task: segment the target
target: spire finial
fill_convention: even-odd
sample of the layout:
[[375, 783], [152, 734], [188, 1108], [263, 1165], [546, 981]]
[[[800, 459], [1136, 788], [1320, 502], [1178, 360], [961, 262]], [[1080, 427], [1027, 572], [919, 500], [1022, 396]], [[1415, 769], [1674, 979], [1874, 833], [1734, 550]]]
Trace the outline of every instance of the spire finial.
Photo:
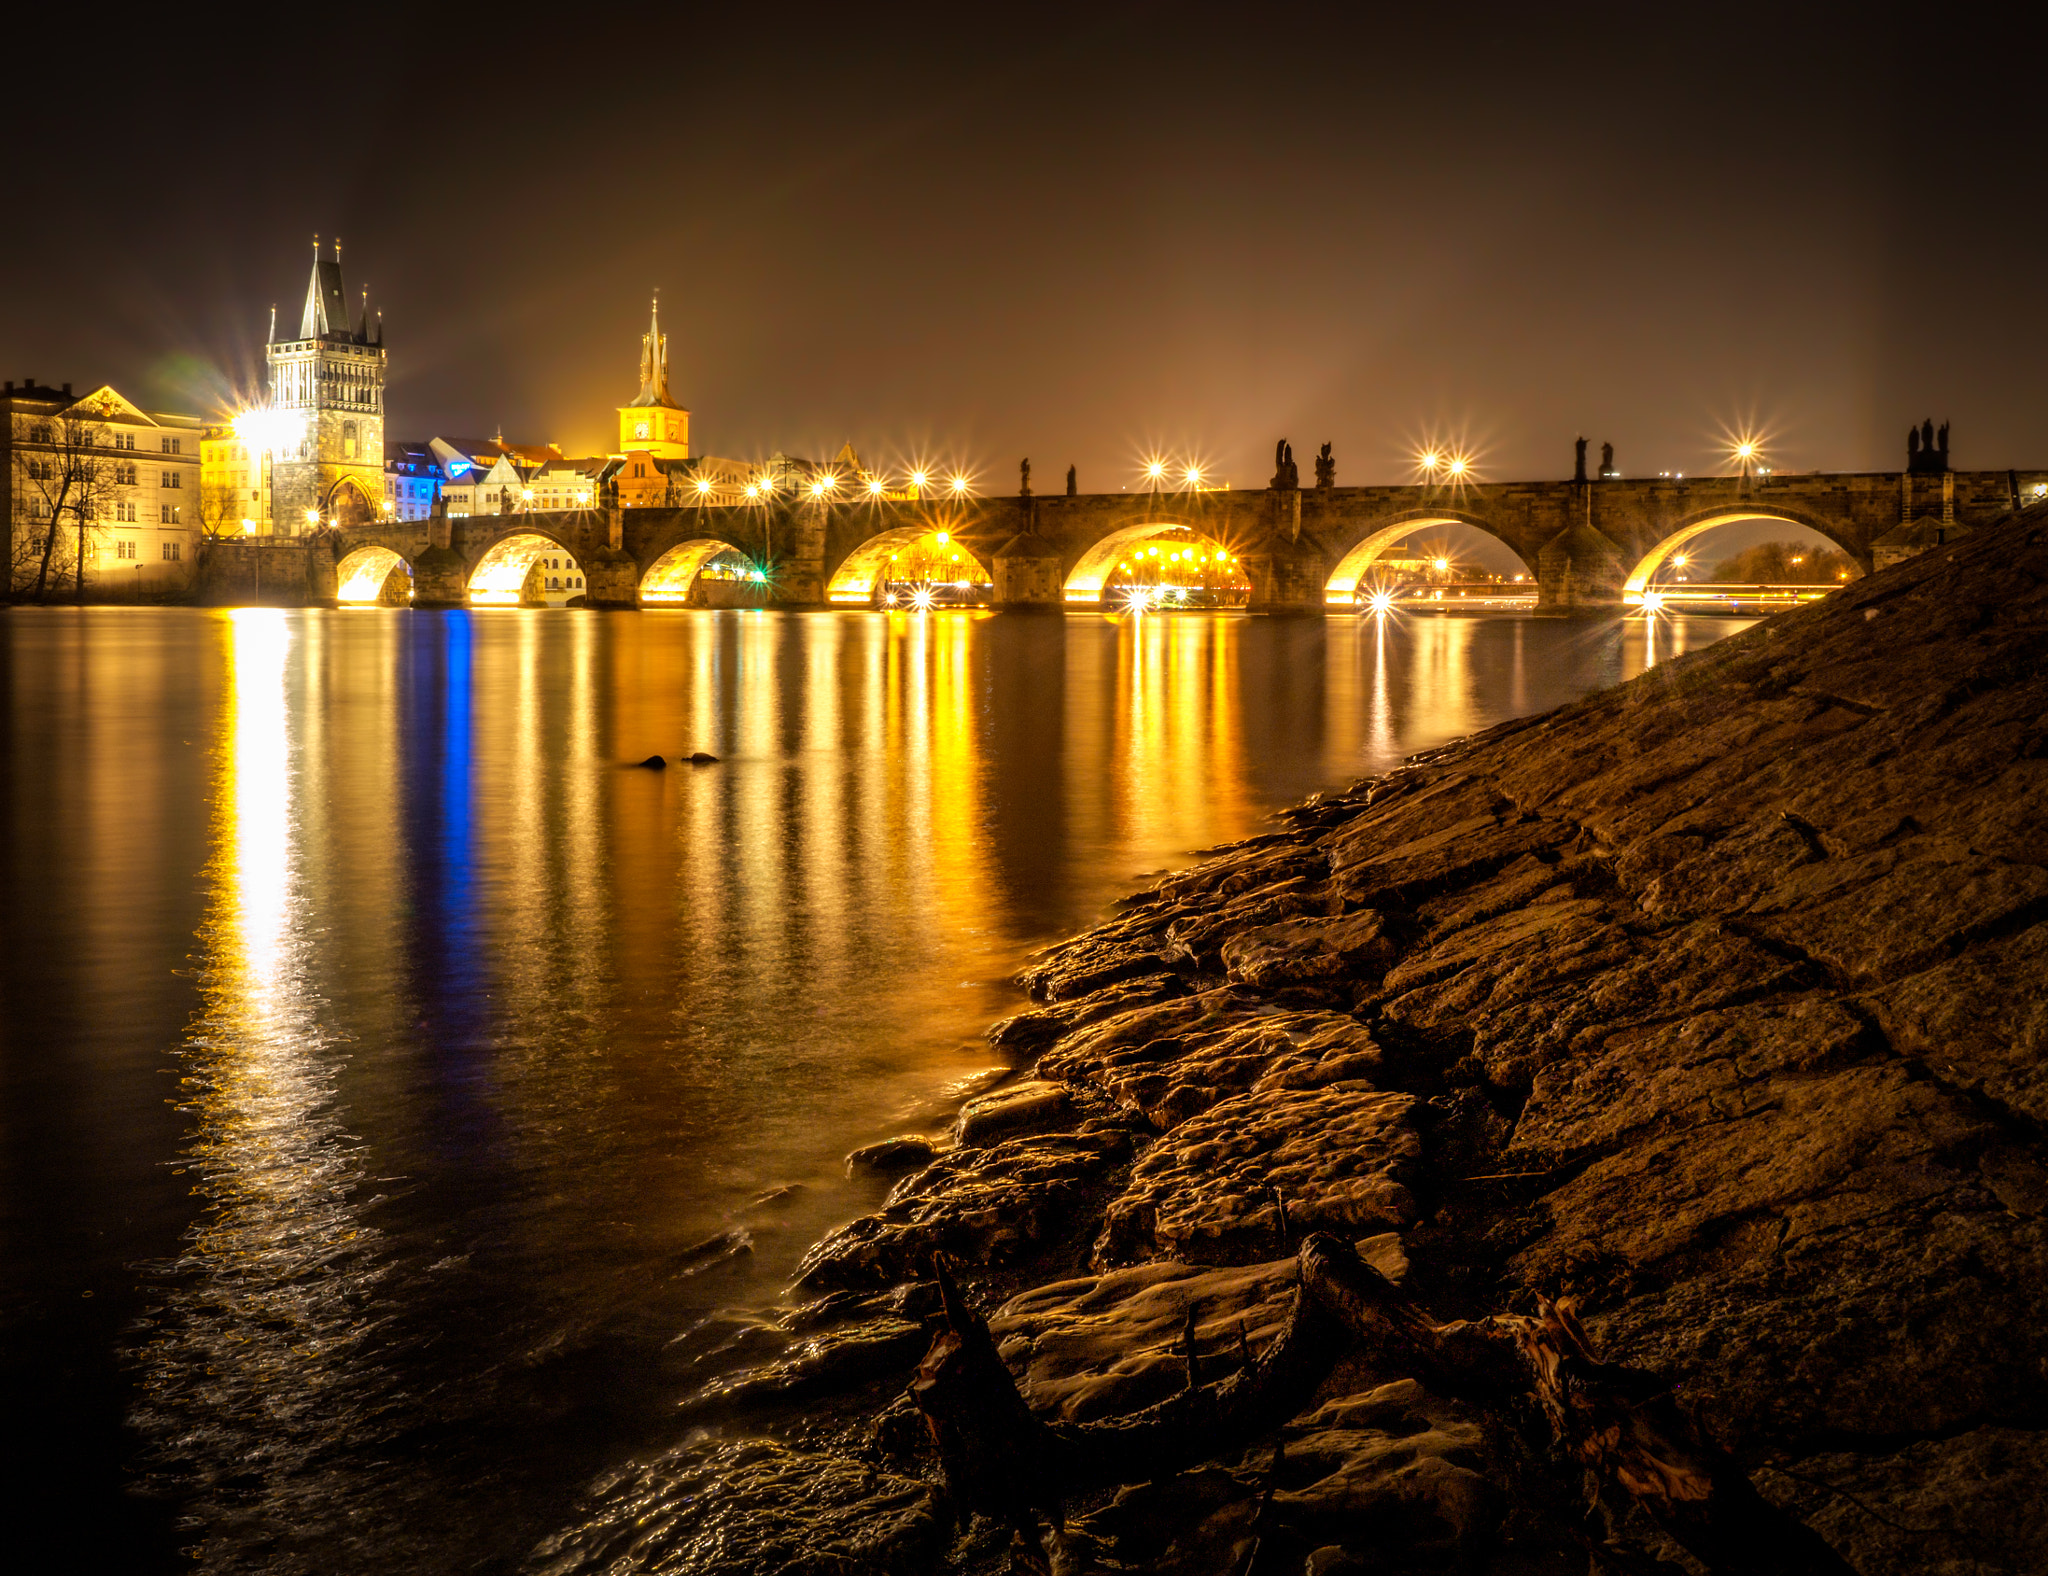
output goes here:
[[313, 246], [314, 258], [317, 263], [319, 258], [320, 238], [317, 232], [313, 236]]

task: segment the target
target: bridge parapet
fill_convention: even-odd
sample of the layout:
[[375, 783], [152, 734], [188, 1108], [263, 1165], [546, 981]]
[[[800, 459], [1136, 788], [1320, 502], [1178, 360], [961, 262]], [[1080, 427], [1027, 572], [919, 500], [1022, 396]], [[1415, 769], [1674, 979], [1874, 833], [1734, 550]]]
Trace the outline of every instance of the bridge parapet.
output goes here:
[[1251, 582], [1254, 611], [1311, 611], [1349, 602], [1374, 560], [1429, 524], [1455, 522], [1491, 533], [1526, 563], [1544, 611], [1610, 611], [1641, 591], [1660, 561], [1691, 535], [1738, 519], [1779, 520], [1815, 530], [1865, 568], [1993, 519], [2048, 482], [2048, 471], [1615, 478], [1575, 481], [1333, 487], [920, 500], [780, 499], [766, 505], [698, 506], [561, 511], [466, 517], [447, 522], [447, 546], [432, 546], [430, 522], [378, 523], [342, 531], [336, 558], [365, 546], [387, 547], [411, 564], [418, 599], [460, 603], [483, 556], [512, 536], [531, 535], [558, 546], [583, 566], [592, 605], [636, 606], [641, 584], [663, 556], [684, 543], [718, 541], [771, 570], [771, 600], [786, 607], [830, 605], [836, 578], [859, 603], [879, 545], [942, 530], [992, 574], [999, 606], [1084, 606], [1094, 604], [1123, 544], [1178, 525], [1218, 543], [1240, 560]]

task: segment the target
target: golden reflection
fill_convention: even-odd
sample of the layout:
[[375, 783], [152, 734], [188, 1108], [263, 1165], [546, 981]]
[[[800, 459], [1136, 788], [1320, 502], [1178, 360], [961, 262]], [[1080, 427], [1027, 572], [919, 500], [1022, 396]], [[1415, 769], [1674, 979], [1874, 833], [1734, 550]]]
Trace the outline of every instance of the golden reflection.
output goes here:
[[[388, 1386], [384, 1370], [361, 1350], [375, 1324], [362, 1316], [364, 1299], [382, 1273], [370, 1258], [374, 1233], [362, 1226], [350, 1199], [360, 1169], [333, 1107], [333, 1074], [308, 969], [308, 921], [298, 862], [301, 815], [288, 676], [293, 670], [295, 614], [251, 608], [222, 617], [226, 675], [212, 803], [211, 896], [203, 929], [202, 1011], [182, 1048], [186, 1110], [195, 1124], [181, 1161], [202, 1204], [154, 1324], [138, 1421], [208, 1479], [235, 1477], [246, 1512], [319, 1539], [321, 1520], [347, 1516], [345, 1505], [307, 1505], [299, 1478], [309, 1461], [358, 1437]], [[209, 1526], [195, 1535], [201, 1556], [220, 1531]]]

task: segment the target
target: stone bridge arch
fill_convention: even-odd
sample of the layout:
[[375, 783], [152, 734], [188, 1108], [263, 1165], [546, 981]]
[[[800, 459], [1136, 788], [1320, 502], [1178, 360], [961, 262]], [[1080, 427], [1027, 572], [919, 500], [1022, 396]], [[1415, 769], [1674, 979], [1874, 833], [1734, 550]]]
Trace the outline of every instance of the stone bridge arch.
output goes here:
[[878, 577], [883, 574], [891, 557], [930, 534], [946, 532], [949, 542], [993, 578], [991, 557], [964, 538], [956, 523], [942, 518], [922, 518], [879, 530], [853, 546], [832, 570], [826, 582], [825, 597], [828, 603], [842, 605], [867, 603], [872, 598]]
[[343, 604], [362, 605], [381, 601], [393, 571], [402, 569], [408, 583], [414, 574], [410, 559], [394, 548], [380, 544], [368, 544], [347, 553], [336, 565], [336, 601]]
[[582, 567], [583, 556], [571, 540], [564, 540], [564, 534], [542, 526], [528, 524], [501, 531], [467, 565], [466, 585], [470, 595], [516, 593], [539, 556], [560, 551]]
[[1149, 515], [1145, 518], [1109, 528], [1080, 550], [1064, 579], [1063, 593], [1066, 604], [1099, 604], [1105, 584], [1127, 547], [1167, 531], [1182, 530], [1231, 553], [1238, 571], [1252, 582], [1257, 597], [1259, 576], [1238, 550], [1217, 534], [1216, 524], [1197, 518]]
[[1697, 512], [1673, 525], [1645, 552], [1640, 554], [1623, 585], [1624, 602], [1639, 603], [1658, 569], [1685, 543], [1718, 526], [1749, 521], [1772, 521], [1805, 528], [1825, 538], [1868, 573], [1871, 566], [1868, 552], [1855, 531], [1843, 523], [1801, 509], [1751, 501], [1724, 505]]
[[722, 554], [733, 553], [753, 561], [739, 545], [725, 538], [708, 535], [688, 538], [665, 548], [648, 563], [640, 576], [638, 594], [643, 602], [680, 603], [687, 599], [700, 571]]
[[1538, 566], [1529, 559], [1525, 543], [1509, 535], [1484, 515], [1461, 509], [1439, 508], [1415, 508], [1361, 522], [1331, 546], [1334, 563], [1325, 585], [1325, 603], [1347, 605], [1356, 601], [1358, 586], [1378, 560], [1405, 538], [1428, 527], [1456, 524], [1479, 529], [1508, 547], [1526, 566], [1532, 586], [1538, 577]]

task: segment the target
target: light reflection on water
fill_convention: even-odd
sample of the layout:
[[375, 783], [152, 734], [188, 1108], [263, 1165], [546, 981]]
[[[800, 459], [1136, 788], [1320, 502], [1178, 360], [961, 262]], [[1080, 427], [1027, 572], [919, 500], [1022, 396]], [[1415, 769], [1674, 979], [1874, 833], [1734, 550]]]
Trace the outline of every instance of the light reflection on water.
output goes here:
[[[457, 1570], [515, 1562], [560, 1522], [591, 1473], [674, 1439], [673, 1402], [694, 1380], [679, 1336], [711, 1307], [769, 1304], [808, 1242], [877, 1197], [840, 1171], [852, 1146], [946, 1117], [940, 1091], [990, 1063], [980, 1030], [1017, 1003], [1006, 981], [1032, 948], [1090, 921], [1138, 875], [1255, 831], [1274, 807], [1515, 714], [1558, 703], [1743, 626], [1704, 618], [1590, 625], [1440, 616], [1266, 620], [1229, 614], [1131, 618], [665, 611], [632, 615], [366, 612], [135, 613], [161, 661], [215, 689], [200, 1009], [177, 1054], [189, 1129], [181, 1151], [148, 1156], [190, 1180], [192, 1220], [135, 1349], [147, 1469], [205, 1570]], [[28, 614], [5, 628], [17, 673], [54, 679], [85, 656], [72, 623]], [[722, 1231], [742, 1233], [751, 1254], [713, 1264], [693, 1249]], [[49, 1188], [112, 1188], [84, 1175], [44, 1178]], [[672, 761], [660, 774], [624, 766], [656, 752]]]

